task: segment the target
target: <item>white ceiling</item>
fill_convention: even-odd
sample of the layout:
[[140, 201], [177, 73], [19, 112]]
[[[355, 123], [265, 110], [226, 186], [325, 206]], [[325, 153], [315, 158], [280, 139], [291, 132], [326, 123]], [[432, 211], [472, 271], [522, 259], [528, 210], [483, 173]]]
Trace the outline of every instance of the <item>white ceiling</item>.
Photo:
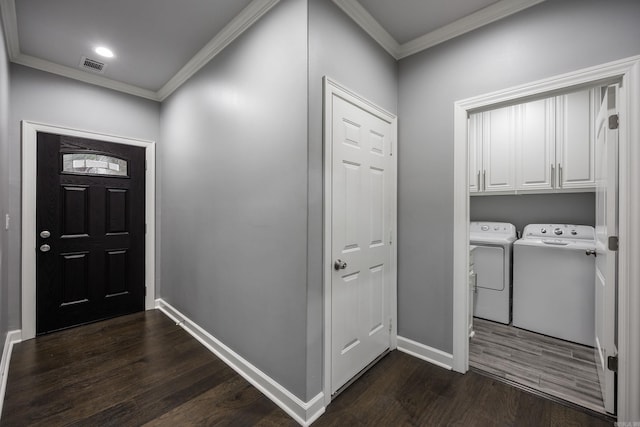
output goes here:
[[[360, 3], [382, 26], [398, 43], [402, 44], [421, 36], [460, 19], [496, 2], [497, 0], [407, 0], [398, 1], [380, 0], [359, 0]], [[401, 14], [396, 10], [401, 6]]]
[[[16, 10], [20, 48], [21, 53], [71, 67], [78, 67], [82, 54], [108, 64], [105, 71], [110, 78], [154, 91], [159, 90], [171, 77], [248, 4], [251, 0], [144, 0], [16, 0]], [[112, 59], [104, 59], [92, 52], [95, 45], [106, 45], [115, 51], [116, 57]]]
[[[10, 60], [16, 63], [154, 100], [160, 101], [165, 98], [276, 4], [280, 0], [0, 0], [0, 9]], [[97, 74], [79, 68], [82, 55], [107, 64], [103, 74]], [[116, 57], [109, 59], [98, 56], [92, 49], [102, 43], [114, 51]]]
[[[80, 80], [155, 100], [162, 100], [276, 4], [278, 0], [0, 0], [0, 9], [11, 61]], [[543, 1], [537, 0], [332, 0], [347, 14], [397, 59], [410, 55]], [[92, 73], [78, 68], [83, 55], [107, 64], [103, 74]], [[101, 44], [111, 47], [116, 57], [109, 59], [98, 57], [92, 49]]]
[[337, 5], [393, 56], [397, 59], [406, 57], [513, 14], [544, 1], [544, 0], [397, 0], [390, 1], [379, 0], [332, 0]]

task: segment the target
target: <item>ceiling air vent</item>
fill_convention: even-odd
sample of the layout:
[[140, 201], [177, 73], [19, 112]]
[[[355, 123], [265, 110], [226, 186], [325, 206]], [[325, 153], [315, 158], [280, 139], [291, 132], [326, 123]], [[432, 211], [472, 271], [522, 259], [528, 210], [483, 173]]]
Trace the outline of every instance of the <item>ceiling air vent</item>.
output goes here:
[[106, 64], [102, 62], [82, 56], [80, 64], [80, 68], [84, 70], [89, 71], [96, 73], [103, 74], [106, 67]]

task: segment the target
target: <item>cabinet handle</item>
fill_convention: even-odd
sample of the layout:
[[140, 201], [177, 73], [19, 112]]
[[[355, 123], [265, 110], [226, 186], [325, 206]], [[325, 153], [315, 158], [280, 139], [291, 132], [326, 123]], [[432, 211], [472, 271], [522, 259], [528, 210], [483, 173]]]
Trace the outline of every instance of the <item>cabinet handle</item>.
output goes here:
[[480, 184], [480, 172], [478, 169], [477, 176], [477, 191], [479, 192], [481, 191]]
[[483, 177], [482, 181], [483, 187], [483, 191], [486, 190], [486, 170], [483, 170]]
[[551, 168], [551, 188], [555, 188], [555, 167], [552, 163]]
[[562, 188], [562, 177], [563, 173], [562, 166], [559, 162], [558, 166], [559, 176], [558, 183], [558, 187], [561, 188]]

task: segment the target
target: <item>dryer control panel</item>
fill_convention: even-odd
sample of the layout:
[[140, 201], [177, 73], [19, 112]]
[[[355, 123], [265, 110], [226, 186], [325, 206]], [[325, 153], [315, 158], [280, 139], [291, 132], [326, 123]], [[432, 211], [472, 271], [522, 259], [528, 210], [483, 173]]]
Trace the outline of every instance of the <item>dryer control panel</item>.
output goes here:
[[514, 225], [510, 223], [498, 222], [484, 222], [474, 221], [470, 223], [470, 239], [473, 241], [481, 241], [487, 239], [502, 239], [506, 241], [512, 241], [516, 239], [516, 229]]
[[473, 221], [475, 222], [470, 222], [470, 232], [475, 232], [498, 234], [506, 234], [508, 235], [515, 231], [515, 226], [509, 223], [497, 222], [477, 222]]

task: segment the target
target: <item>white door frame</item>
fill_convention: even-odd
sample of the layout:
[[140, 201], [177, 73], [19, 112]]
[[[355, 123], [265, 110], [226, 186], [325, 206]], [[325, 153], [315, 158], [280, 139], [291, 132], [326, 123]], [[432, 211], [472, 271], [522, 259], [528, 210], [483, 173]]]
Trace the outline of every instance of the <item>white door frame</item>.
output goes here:
[[640, 56], [635, 56], [504, 90], [459, 101], [454, 104], [454, 238], [453, 369], [464, 374], [468, 369], [468, 284], [469, 204], [467, 144], [467, 119], [470, 112], [519, 100], [546, 95], [552, 96], [568, 89], [601, 85], [614, 82], [621, 82], [619, 113], [620, 117], [619, 210], [620, 239], [618, 273], [619, 280], [618, 315], [618, 342], [619, 360], [618, 383], [618, 421], [632, 421], [640, 419], [640, 408], [636, 405], [640, 398], [640, 262], [640, 166]]
[[390, 197], [392, 205], [390, 223], [390, 228], [392, 236], [391, 253], [389, 298], [392, 327], [390, 338], [390, 349], [395, 349], [397, 345], [397, 237], [397, 166], [397, 120], [396, 116], [388, 112], [329, 78], [325, 76], [323, 80], [324, 86], [324, 133], [323, 137], [324, 153], [324, 187], [323, 191], [324, 211], [323, 242], [324, 250], [323, 254], [324, 312], [324, 365], [323, 392], [326, 406], [331, 402], [331, 349], [332, 303], [331, 284], [333, 263], [331, 238], [332, 224], [332, 122], [333, 112], [331, 98], [336, 95], [391, 124], [392, 128], [391, 139], [392, 155], [390, 159], [390, 174], [392, 193]]
[[146, 288], [145, 309], [149, 310], [154, 308], [155, 300], [155, 142], [98, 133], [22, 120], [22, 234], [21, 243], [22, 249], [21, 272], [21, 336], [22, 340], [34, 338], [36, 331], [36, 208], [37, 170], [37, 132], [46, 132], [61, 135], [85, 138], [145, 148], [146, 169], [145, 178], [145, 220], [147, 227], [147, 231], [145, 235], [145, 284]]

